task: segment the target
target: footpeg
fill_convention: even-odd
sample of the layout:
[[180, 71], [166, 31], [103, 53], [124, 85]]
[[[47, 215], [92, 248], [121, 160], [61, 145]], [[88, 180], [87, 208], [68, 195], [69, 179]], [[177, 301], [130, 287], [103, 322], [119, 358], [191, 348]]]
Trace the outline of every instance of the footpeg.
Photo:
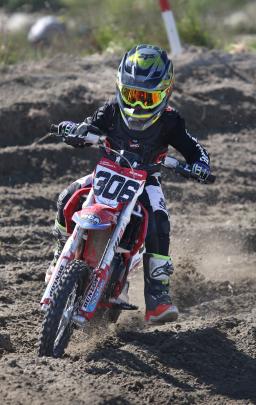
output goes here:
[[113, 303], [111, 307], [111, 308], [117, 310], [115, 309], [124, 310], [138, 310], [139, 308], [138, 306], [124, 302], [120, 302], [122, 303]]

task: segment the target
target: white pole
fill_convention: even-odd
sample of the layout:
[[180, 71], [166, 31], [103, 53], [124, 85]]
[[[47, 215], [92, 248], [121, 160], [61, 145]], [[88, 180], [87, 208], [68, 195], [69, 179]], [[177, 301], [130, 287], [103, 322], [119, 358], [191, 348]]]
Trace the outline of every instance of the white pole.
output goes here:
[[161, 9], [162, 15], [167, 33], [168, 39], [172, 53], [173, 55], [177, 55], [181, 53], [182, 49], [178, 32], [176, 26], [175, 19], [168, 0], [159, 0], [160, 7]]

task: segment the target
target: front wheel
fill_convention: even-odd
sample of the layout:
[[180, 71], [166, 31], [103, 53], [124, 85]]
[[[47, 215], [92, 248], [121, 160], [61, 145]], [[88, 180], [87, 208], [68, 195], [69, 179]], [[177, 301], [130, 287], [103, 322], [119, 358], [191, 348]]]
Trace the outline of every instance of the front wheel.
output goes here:
[[77, 307], [77, 303], [79, 299], [83, 294], [90, 278], [90, 271], [83, 261], [73, 260], [67, 267], [53, 295], [53, 301], [46, 313], [45, 316], [39, 338], [38, 347], [38, 355], [42, 356], [61, 357], [63, 354], [68, 344], [73, 331], [74, 325], [72, 321], [72, 317]]

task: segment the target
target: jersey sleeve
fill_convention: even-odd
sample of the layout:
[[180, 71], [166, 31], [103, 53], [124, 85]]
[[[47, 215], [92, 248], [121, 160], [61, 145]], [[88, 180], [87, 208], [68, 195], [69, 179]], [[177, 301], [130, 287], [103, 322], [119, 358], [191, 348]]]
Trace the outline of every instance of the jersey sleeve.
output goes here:
[[175, 111], [174, 112], [172, 118], [170, 117], [171, 124], [167, 134], [168, 140], [168, 144], [175, 148], [179, 152], [183, 155], [185, 159], [188, 164], [194, 164], [197, 160], [209, 165], [210, 161], [210, 158], [208, 153], [204, 147], [199, 143], [197, 139], [189, 134], [185, 127], [185, 122], [183, 118]]
[[93, 114], [93, 115], [84, 119], [85, 123], [92, 125], [100, 129], [104, 134], [104, 132], [106, 133], [111, 126], [112, 122], [113, 122], [113, 118], [115, 111], [113, 103], [109, 102], [107, 102], [102, 106], [97, 109]]

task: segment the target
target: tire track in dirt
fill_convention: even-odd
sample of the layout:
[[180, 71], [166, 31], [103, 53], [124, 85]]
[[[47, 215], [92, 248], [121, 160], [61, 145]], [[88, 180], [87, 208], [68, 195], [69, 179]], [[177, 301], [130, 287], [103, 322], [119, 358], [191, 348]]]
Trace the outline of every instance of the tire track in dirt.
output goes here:
[[[97, 153], [91, 149], [75, 150], [63, 144], [29, 144], [46, 133], [48, 121], [58, 121], [65, 118], [81, 120], [112, 92], [111, 81], [114, 76], [118, 58], [108, 58], [106, 70], [102, 73], [100, 56], [74, 61], [72, 70], [62, 57], [33, 66], [25, 65], [14, 67], [1, 76], [0, 85], [6, 95], [1, 101], [0, 115], [6, 124], [0, 138], [0, 277], [0, 391], [2, 400], [7, 404], [31, 403], [68, 404], [98, 404], [191, 403], [252, 404], [256, 402], [255, 377], [256, 297], [256, 269], [255, 167], [254, 119], [255, 111], [253, 79], [255, 75], [255, 55], [220, 55], [224, 63], [212, 53], [191, 50], [176, 61], [176, 75], [177, 87], [174, 102], [188, 118], [189, 127], [198, 128], [198, 133], [211, 153], [213, 166], [218, 176], [216, 184], [206, 187], [185, 181], [164, 170], [164, 186], [171, 211], [173, 234], [171, 247], [176, 269], [172, 281], [174, 299], [182, 311], [178, 324], [146, 328], [143, 323], [143, 285], [142, 274], [139, 270], [131, 279], [131, 301], [139, 304], [140, 310], [133, 315], [123, 314], [118, 325], [105, 331], [94, 331], [89, 337], [76, 330], [73, 343], [62, 360], [37, 358], [35, 347], [42, 315], [39, 310], [38, 302], [43, 291], [44, 272], [51, 258], [53, 240], [50, 232], [54, 221], [56, 200], [60, 191], [70, 182], [91, 170], [97, 159]], [[60, 61], [65, 68], [59, 72]], [[212, 134], [207, 136], [208, 127]]]

